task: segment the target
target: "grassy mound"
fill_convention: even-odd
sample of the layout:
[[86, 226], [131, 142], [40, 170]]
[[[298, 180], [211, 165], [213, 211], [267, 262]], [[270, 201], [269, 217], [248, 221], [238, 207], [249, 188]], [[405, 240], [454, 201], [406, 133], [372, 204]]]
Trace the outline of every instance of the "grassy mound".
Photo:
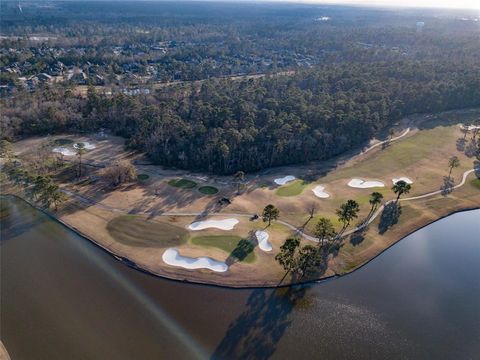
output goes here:
[[282, 186], [276, 190], [276, 194], [279, 196], [287, 197], [294, 196], [298, 195], [302, 193], [307, 184], [306, 182], [300, 179], [296, 179], [298, 180], [293, 181], [290, 183], [283, 186]]
[[173, 179], [168, 182], [169, 185], [179, 188], [187, 189], [191, 189], [196, 187], [197, 185], [197, 183], [193, 181], [186, 179], [182, 179], [184, 178], [180, 179]]
[[201, 246], [218, 248], [228, 253], [229, 256], [235, 256], [238, 260], [249, 263], [253, 263], [256, 259], [255, 255], [253, 251], [253, 247], [246, 249], [245, 243], [250, 242], [241, 238], [241, 237], [233, 235], [207, 235], [194, 237], [189, 241], [193, 244]]
[[218, 189], [212, 186], [203, 186], [198, 189], [202, 194], [211, 195], [218, 193]]
[[163, 248], [177, 246], [186, 242], [188, 238], [188, 231], [180, 227], [164, 222], [150, 221], [141, 216], [129, 215], [124, 215], [112, 219], [107, 225], [107, 229], [110, 235], [117, 241], [125, 245], [140, 247]]
[[69, 139], [61, 138], [53, 140], [53, 145], [56, 146], [64, 146], [73, 144], [73, 140]]
[[147, 174], [145, 174], [141, 173], [143, 174], [138, 174], [137, 179], [140, 181], [147, 181], [145, 180], [149, 179], [149, 175]]

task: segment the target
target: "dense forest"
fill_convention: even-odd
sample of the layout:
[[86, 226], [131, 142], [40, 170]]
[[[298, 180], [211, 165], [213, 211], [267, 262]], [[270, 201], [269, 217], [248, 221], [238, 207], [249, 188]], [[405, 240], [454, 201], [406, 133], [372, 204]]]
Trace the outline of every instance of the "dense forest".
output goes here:
[[329, 158], [361, 144], [405, 115], [420, 112], [433, 112], [465, 107], [480, 106], [480, 63], [399, 62], [356, 65], [327, 66], [302, 71], [290, 76], [278, 76], [240, 81], [212, 80], [196, 85], [165, 89], [154, 94], [134, 97], [123, 95], [106, 96], [90, 91], [87, 98], [75, 96], [69, 91], [53, 89], [43, 91], [37, 96], [20, 96], [6, 100], [1, 123], [3, 136], [11, 137], [63, 131], [94, 131], [103, 127], [127, 138], [129, 146], [146, 151], [155, 162], [169, 166], [227, 174], [240, 170], [253, 171], [267, 167]]
[[[31, 135], [70, 131], [89, 132], [104, 128], [127, 139], [128, 147], [146, 152], [154, 162], [173, 167], [227, 174], [240, 170], [251, 172], [268, 167], [326, 159], [361, 145], [408, 114], [480, 106], [480, 42], [478, 21], [459, 20], [455, 14], [448, 17], [407, 11], [399, 16], [388, 11], [296, 5], [261, 5], [205, 4], [140, 3], [137, 8], [131, 3], [122, 3], [103, 20], [95, 10], [109, 3], [68, 2], [47, 11], [45, 17], [26, 11], [21, 15], [11, 6], [2, 22], [6, 36], [2, 45], [15, 49], [2, 53], [2, 64], [30, 62], [29, 72], [59, 59], [68, 66], [95, 64], [113, 74], [132, 65], [151, 64], [162, 74], [156, 81], [171, 80], [174, 75], [187, 82], [168, 87], [154, 88], [134, 96], [119, 92], [108, 93], [91, 87], [86, 96], [79, 96], [71, 83], [42, 84], [30, 91], [20, 86], [1, 100], [2, 109], [0, 125], [1, 136], [10, 140]], [[57, 39], [35, 45], [23, 35], [17, 38], [11, 36], [32, 33], [55, 35]], [[172, 44], [162, 56], [155, 57], [147, 49], [161, 40]], [[240, 70], [246, 74], [265, 73], [265, 77], [228, 80], [221, 77]], [[123, 49], [119, 56], [113, 56], [107, 50], [114, 45]], [[420, 27], [414, 20], [423, 20]]]

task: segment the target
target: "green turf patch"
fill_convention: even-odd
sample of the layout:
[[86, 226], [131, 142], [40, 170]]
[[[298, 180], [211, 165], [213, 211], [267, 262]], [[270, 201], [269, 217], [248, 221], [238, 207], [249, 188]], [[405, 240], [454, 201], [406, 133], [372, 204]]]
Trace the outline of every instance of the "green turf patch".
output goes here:
[[197, 185], [197, 183], [193, 181], [186, 179], [182, 179], [173, 179], [169, 181], [168, 182], [169, 185], [179, 188], [187, 189], [191, 189], [196, 187]]
[[218, 248], [235, 257], [243, 262], [249, 263], [253, 263], [256, 258], [252, 248], [248, 248], [247, 243], [251, 243], [249, 241], [241, 238], [241, 237], [233, 235], [207, 235], [203, 236], [199, 236], [191, 238], [190, 241], [192, 244], [201, 246]]
[[69, 139], [61, 138], [53, 140], [53, 145], [56, 146], [63, 146], [73, 144], [73, 140]]
[[308, 184], [303, 180], [299, 179], [295, 180], [290, 183], [283, 186], [282, 186], [276, 190], [276, 194], [279, 196], [288, 197], [292, 196], [296, 196], [302, 193], [304, 189]]
[[480, 179], [474, 179], [470, 182], [471, 184], [471, 185], [479, 189], [480, 189]]
[[149, 175], [147, 174], [142, 174], [144, 173], [140, 174], [137, 177], [138, 180], [141, 181], [145, 181], [149, 179]]
[[434, 152], [441, 148], [450, 141], [454, 141], [454, 134], [451, 128], [447, 127], [439, 127], [434, 129], [424, 130], [419, 132], [411, 137], [394, 142], [387, 148], [378, 152], [367, 161], [362, 162], [354, 166], [335, 171], [327, 175], [322, 181], [328, 182], [344, 178], [364, 177], [368, 178], [372, 173], [379, 177], [385, 174], [397, 172], [400, 169], [406, 168], [415, 164], [429, 157]]
[[198, 189], [202, 194], [211, 195], [213, 195], [217, 193], [218, 193], [218, 189], [212, 186], [203, 186]]
[[124, 215], [115, 218], [108, 222], [107, 229], [110, 235], [118, 242], [126, 245], [138, 247], [160, 248], [164, 248], [181, 245], [186, 242], [188, 238], [188, 232], [186, 229], [164, 222], [146, 220], [145, 217], [133, 215]]
[[378, 192], [384, 195], [384, 199], [395, 196], [395, 195], [391, 189], [387, 188], [372, 188], [368, 189], [360, 189], [369, 193], [362, 194], [355, 197], [353, 199], [357, 201], [361, 207], [363, 205], [370, 206], [369, 201], [371, 197], [371, 193], [376, 192]]

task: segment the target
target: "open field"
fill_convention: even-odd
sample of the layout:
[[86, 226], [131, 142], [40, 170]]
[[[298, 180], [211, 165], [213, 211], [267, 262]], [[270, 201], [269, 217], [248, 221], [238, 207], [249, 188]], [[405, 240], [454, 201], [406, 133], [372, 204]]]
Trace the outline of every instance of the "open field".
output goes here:
[[[138, 173], [148, 175], [148, 180], [123, 185], [115, 189], [108, 188], [102, 181], [64, 181], [62, 187], [70, 197], [55, 216], [118, 256], [128, 258], [138, 266], [155, 274], [177, 279], [232, 286], [275, 286], [283, 276], [283, 270], [274, 259], [285, 239], [296, 234], [288, 226], [299, 228], [311, 236], [319, 217], [326, 217], [332, 221], [337, 230], [341, 227], [335, 212], [348, 198], [359, 202], [360, 212], [349, 228], [364, 220], [370, 211], [369, 197], [373, 190], [382, 192], [385, 201], [394, 199], [392, 178], [409, 177], [413, 182], [411, 192], [403, 197], [413, 197], [439, 190], [448, 171], [448, 158], [454, 155], [460, 159], [460, 166], [451, 172], [456, 184], [460, 183], [463, 172], [473, 168], [474, 160], [459, 144], [465, 135], [460, 128], [459, 123], [480, 119], [480, 109], [413, 117], [404, 121], [412, 129], [404, 137], [386, 146], [378, 146], [365, 153], [361, 152], [327, 162], [277, 168], [258, 174], [247, 174], [246, 187], [238, 193], [237, 184], [233, 177], [190, 173], [186, 171], [166, 169], [159, 166], [135, 164]], [[465, 184], [447, 196], [436, 195], [410, 201], [400, 201], [402, 212], [397, 223], [380, 234], [378, 217], [363, 231], [346, 238], [329, 258], [329, 265], [322, 277], [345, 273], [357, 268], [411, 232], [454, 211], [480, 207], [480, 182], [473, 173], [467, 177]], [[77, 141], [94, 141], [97, 147], [85, 153], [85, 160], [93, 165], [88, 168], [88, 177], [99, 176], [100, 169], [114, 159], [143, 160], [143, 155], [124, 151], [122, 139], [110, 136], [100, 140], [92, 136], [59, 135], [55, 137], [25, 139], [14, 144], [14, 150], [21, 158], [37, 148], [49, 149], [44, 143], [61, 142], [66, 146]], [[233, 261], [226, 273], [214, 273], [208, 270], [187, 270], [166, 265], [161, 258], [166, 248], [175, 247], [183, 256], [198, 257], [206, 256], [219, 261], [227, 261], [242, 239], [252, 239], [252, 232], [265, 229], [274, 250], [268, 253], [262, 251], [256, 246], [243, 261]], [[209, 219], [220, 219], [233, 218], [239, 221], [233, 230], [207, 229], [199, 231], [192, 231], [187, 228], [193, 222]], [[274, 222], [269, 228], [260, 220], [250, 221], [251, 214], [260, 214], [266, 204], [274, 204], [280, 211], [280, 219], [284, 224]], [[385, 188], [353, 189], [347, 185], [352, 178], [384, 182]], [[274, 180], [293, 174], [297, 179], [282, 186], [275, 184]], [[321, 184], [330, 197], [318, 198], [311, 190]], [[312, 244], [310, 240], [303, 238], [302, 244]], [[231, 203], [218, 201], [225, 198]], [[288, 276], [285, 282], [292, 281]], [[403, 127], [396, 131], [402, 133]]]
[[124, 215], [115, 218], [108, 222], [107, 226], [107, 230], [112, 237], [117, 241], [123, 244], [131, 246], [148, 247], [164, 247], [178, 246], [186, 242], [188, 238], [188, 232], [183, 228], [164, 221], [151, 221], [146, 219], [142, 216], [130, 215]]

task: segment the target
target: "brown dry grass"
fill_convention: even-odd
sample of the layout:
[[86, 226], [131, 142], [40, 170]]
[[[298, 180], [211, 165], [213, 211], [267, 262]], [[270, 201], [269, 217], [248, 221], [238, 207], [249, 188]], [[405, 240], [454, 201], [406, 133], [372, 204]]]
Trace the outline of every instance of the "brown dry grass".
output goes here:
[[[225, 212], [225, 218], [230, 217], [227, 213], [261, 213], [263, 207], [270, 202], [280, 209], [281, 219], [299, 227], [303, 225], [307, 233], [312, 231], [319, 216], [329, 217], [339, 227], [334, 211], [347, 199], [356, 199], [361, 205], [360, 220], [369, 212], [368, 198], [373, 189], [355, 189], [345, 186], [352, 177], [382, 180], [387, 186], [382, 190], [387, 200], [395, 197], [390, 189], [393, 177], [408, 176], [414, 181], [411, 196], [438, 190], [444, 176], [448, 173], [447, 162], [451, 155], [460, 157], [461, 167], [454, 170], [453, 175], [457, 181], [465, 170], [472, 167], [473, 160], [457, 150], [456, 140], [462, 136], [457, 123], [479, 115], [477, 111], [459, 113], [456, 122], [455, 113], [440, 114], [433, 117], [415, 119], [419, 124], [422, 120], [424, 129], [414, 129], [408, 136], [384, 149], [379, 148], [366, 154], [361, 154], [338, 164], [333, 170], [323, 171], [331, 167], [332, 163], [292, 166], [274, 169], [267, 175], [250, 175], [247, 189], [240, 195], [236, 195], [236, 187], [231, 178], [191, 174], [185, 171], [170, 170], [157, 166], [138, 165], [138, 172], [147, 173], [150, 177], [149, 182], [125, 185], [115, 190], [106, 188], [101, 182], [91, 185], [63, 184], [78, 194], [98, 202], [98, 206], [90, 206], [72, 200], [67, 203], [58, 215], [60, 219], [89, 237], [118, 256], [127, 257], [141, 267], [155, 274], [177, 279], [234, 286], [275, 286], [284, 273], [274, 258], [285, 238], [292, 234], [284, 225], [275, 224], [268, 229], [273, 247], [272, 253], [265, 253], [256, 248], [255, 253], [257, 260], [253, 263], [235, 263], [227, 273], [218, 274], [207, 270], [193, 271], [167, 266], [161, 259], [164, 250], [160, 248], [130, 246], [115, 240], [107, 230], [108, 222], [123, 214], [140, 214], [152, 221], [168, 222], [183, 228], [199, 217], [191, 216], [160, 216], [165, 212]], [[354, 245], [347, 239], [341, 248], [338, 255], [330, 260], [330, 266], [325, 276], [348, 272], [363, 264], [412, 231], [454, 211], [480, 206], [480, 189], [472, 173], [466, 185], [446, 197], [439, 196], [403, 203], [403, 212], [399, 222], [383, 235], [378, 234], [378, 220], [371, 224], [362, 241]], [[94, 163], [104, 163], [114, 158], [132, 158], [139, 155], [124, 152], [122, 139], [113, 137], [102, 142], [98, 148], [84, 156]], [[273, 178], [291, 174], [301, 178], [308, 174], [310, 182], [300, 195], [287, 197], [277, 196]], [[234, 231], [205, 230], [188, 235], [236, 235], [246, 238], [251, 231], [262, 228], [264, 223], [249, 221], [247, 217], [237, 217], [240, 221]], [[198, 246], [186, 242], [178, 247], [180, 254], [188, 256], [207, 256], [223, 261], [226, 255], [225, 251], [215, 248]], [[212, 196], [204, 196], [195, 189], [180, 189], [168, 185], [168, 181], [180, 177], [190, 178], [202, 186], [215, 186], [220, 192]], [[40, 146], [44, 139], [32, 138], [16, 143], [14, 149], [18, 152]], [[322, 184], [331, 195], [329, 199], [317, 199], [311, 190], [318, 184]], [[232, 199], [232, 204], [225, 207], [217, 203], [222, 196]], [[315, 206], [315, 217], [309, 220], [309, 209]], [[75, 142], [90, 139], [75, 137]], [[90, 174], [95, 174], [96, 169], [90, 169]]]

